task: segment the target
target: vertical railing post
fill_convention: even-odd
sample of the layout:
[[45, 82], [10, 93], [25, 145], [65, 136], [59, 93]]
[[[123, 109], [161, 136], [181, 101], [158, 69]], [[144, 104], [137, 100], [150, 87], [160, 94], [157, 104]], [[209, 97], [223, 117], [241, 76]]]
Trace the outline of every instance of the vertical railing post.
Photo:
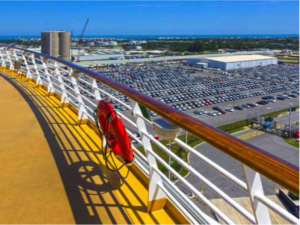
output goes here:
[[61, 90], [61, 107], [68, 107], [70, 102], [69, 103], [69, 98], [68, 98], [65, 85], [62, 77], [59, 70], [57, 70], [56, 72], [56, 76], [57, 75]]
[[39, 72], [38, 67], [35, 60], [35, 56], [32, 52], [32, 54], [30, 54], [32, 65], [33, 63], [33, 68], [37, 77], [37, 78], [36, 82], [37, 86], [41, 83], [41, 76]]
[[26, 57], [26, 52], [22, 52], [22, 56], [26, 69], [26, 78], [27, 80], [32, 79], [31, 71], [30, 70]]
[[130, 100], [137, 127], [141, 137], [143, 147], [144, 147], [150, 170], [148, 193], [148, 203], [147, 210], [148, 212], [153, 211], [155, 211], [161, 209], [165, 206], [167, 200], [166, 195], [161, 189], [158, 184], [162, 184], [162, 179], [159, 174], [158, 174], [153, 170], [154, 166], [156, 169], [157, 167], [156, 159], [150, 154], [149, 155], [149, 151], [153, 151], [152, 146], [150, 140], [147, 136], [143, 135], [143, 132], [147, 132], [147, 128], [145, 122], [141, 117], [142, 116], [143, 116], [140, 108], [137, 102]]
[[0, 50], [0, 57], [1, 63], [1, 67], [4, 67], [5, 65], [4, 57], [2, 51], [1, 47]]
[[11, 70], [11, 72], [14, 68], [10, 55], [10, 51], [8, 50], [6, 50], [7, 58], [10, 65], [9, 66], [9, 70]]
[[95, 99], [96, 99], [97, 103], [101, 100], [101, 94], [99, 90], [97, 89], [98, 87], [97, 82], [94, 78], [92, 81], [92, 87]]
[[48, 96], [53, 96], [55, 92], [51, 78], [51, 75], [48, 70], [46, 63], [43, 62], [43, 66], [45, 71], [47, 71], [47, 77], [48, 85], [47, 90]]
[[[18, 61], [18, 57], [16, 53], [16, 50], [14, 49], [11, 51], [13, 52], [12, 55], [14, 59], [14, 60]], [[14, 69], [15, 69], [15, 68], [14, 67]]]
[[[81, 98], [79, 87], [77, 85], [77, 81], [72, 75], [71, 77], [71, 81], [77, 98], [78, 104], [78, 123], [79, 125], [86, 124], [88, 122], [88, 118], [86, 110], [82, 97]], [[72, 71], [71, 69], [69, 74], [71, 75], [73, 70]]]
[[[15, 48], [13, 52], [14, 52], [14, 56], [16, 60], [17, 61], [21, 63], [17, 54], [16, 55], [16, 51]], [[18, 75], [21, 73], [21, 67], [20, 69], [16, 69], [18, 70], [16, 71]]]
[[36, 74], [39, 76], [39, 74], [40, 74], [35, 60], [35, 56], [32, 52], [31, 57], [31, 59], [33, 66], [34, 69]]
[[258, 201], [255, 197], [256, 194], [259, 194], [264, 195], [264, 193], [262, 185], [261, 178], [260, 174], [245, 165], [243, 165], [244, 174], [245, 176], [249, 194], [249, 196], [254, 214], [256, 221], [257, 224], [271, 224], [271, 222], [268, 209], [265, 205]]

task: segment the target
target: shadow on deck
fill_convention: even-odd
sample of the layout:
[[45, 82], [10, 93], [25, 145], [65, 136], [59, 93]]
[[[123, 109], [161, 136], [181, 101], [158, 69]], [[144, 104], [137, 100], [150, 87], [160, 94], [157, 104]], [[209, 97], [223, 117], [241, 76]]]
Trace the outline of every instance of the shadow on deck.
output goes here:
[[[165, 209], [149, 213], [146, 212], [147, 206], [147, 190], [130, 171], [128, 179], [124, 180], [117, 174], [110, 171], [106, 168], [103, 160], [101, 147], [101, 140], [97, 134], [87, 125], [78, 126], [77, 121], [77, 115], [68, 108], [61, 108], [59, 100], [53, 96], [48, 97], [46, 91], [41, 88], [37, 88], [33, 82], [27, 81], [23, 78], [16, 78], [15, 75], [9, 76], [5, 72], [0, 76], [16, 89], [29, 106], [39, 124], [45, 139], [50, 149], [56, 165], [68, 201], [74, 221], [67, 221], [66, 223], [89, 224], [101, 223], [110, 224], [128, 224], [135, 223], [146, 224], [153, 223], [157, 224], [174, 223], [178, 222], [173, 216], [168, 214]], [[56, 218], [51, 218], [48, 214], [49, 219], [45, 221], [38, 221], [41, 223], [65, 223]], [[13, 223], [31, 223], [30, 219], [23, 221], [13, 221]], [[127, 168], [123, 168], [121, 172], [123, 174], [127, 173]], [[0, 215], [0, 223], [7, 223], [10, 221], [2, 220]], [[34, 139], [30, 142], [34, 145]], [[43, 207], [42, 205], [36, 207]]]

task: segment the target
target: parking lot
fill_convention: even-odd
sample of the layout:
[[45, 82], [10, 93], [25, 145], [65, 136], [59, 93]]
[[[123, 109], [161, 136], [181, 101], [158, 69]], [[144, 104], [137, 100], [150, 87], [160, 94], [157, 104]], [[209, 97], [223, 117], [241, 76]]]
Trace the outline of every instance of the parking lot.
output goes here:
[[[228, 71], [208, 70], [193, 68], [181, 65], [150, 65], [145, 66], [130, 66], [108, 67], [95, 70], [104, 76], [122, 83], [162, 102], [169, 105], [175, 109], [182, 111], [199, 119], [211, 125], [216, 126], [242, 119], [246, 119], [249, 114], [261, 114], [289, 107], [290, 103], [298, 106], [299, 70], [299, 65], [277, 65]], [[93, 90], [90, 85], [92, 81], [86, 76], [82, 76], [78, 81], [78, 86], [83, 97], [83, 102], [87, 105], [88, 113], [92, 116], [92, 111], [96, 108], [90, 103], [96, 103], [93, 94]], [[102, 84], [97, 83], [99, 89], [103, 90], [119, 99], [129, 106], [129, 98]], [[78, 104], [69, 76], [65, 73], [63, 80], [71, 88], [68, 88], [68, 96], [73, 104]], [[131, 117], [131, 112], [127, 111], [126, 107], [118, 103], [113, 99], [109, 99], [113, 106], [123, 112], [126, 116]], [[105, 93], [101, 93], [101, 98], [106, 98]], [[150, 112], [152, 117], [156, 116], [155, 112]]]

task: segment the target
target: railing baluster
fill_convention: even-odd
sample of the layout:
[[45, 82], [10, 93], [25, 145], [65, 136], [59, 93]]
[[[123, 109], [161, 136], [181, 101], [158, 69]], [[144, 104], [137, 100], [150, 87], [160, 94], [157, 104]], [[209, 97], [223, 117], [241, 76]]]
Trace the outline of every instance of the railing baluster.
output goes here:
[[45, 71], [47, 71], [48, 75], [47, 73], [48, 86], [47, 90], [48, 96], [53, 96], [55, 92], [54, 89], [52, 81], [50, 77], [50, 73], [48, 71], [46, 63], [45, 65]]
[[[77, 97], [78, 105], [78, 125], [85, 124], [88, 122], [88, 116], [82, 98], [80, 94], [80, 91], [77, 85], [77, 80], [72, 76], [71, 76], [71, 80], [75, 93]], [[72, 74], [73, 70], [71, 69], [69, 74], [71, 75]]]
[[31, 61], [33, 65], [33, 68], [37, 77], [36, 81], [36, 85], [39, 86], [41, 85], [39, 84], [43, 84], [42, 83], [41, 75], [38, 69], [38, 66], [37, 65], [34, 56], [35, 58], [34, 54], [31, 54], [30, 57], [31, 57]]
[[265, 205], [258, 201], [255, 197], [256, 194], [264, 195], [260, 174], [255, 171], [244, 165], [243, 164], [243, 168], [248, 188], [249, 196], [254, 214], [256, 221], [257, 224], [271, 224], [271, 222], [268, 209]]
[[68, 107], [70, 103], [66, 90], [65, 84], [62, 78], [62, 76], [59, 69], [56, 66], [55, 73], [58, 79], [60, 85], [61, 91], [61, 107]]
[[4, 64], [4, 59], [2, 51], [2, 49], [0, 49], [0, 59], [1, 67], [4, 67], [5, 63]]
[[98, 88], [97, 83], [97, 82], [94, 78], [92, 81], [92, 87], [94, 95], [95, 98], [97, 102], [101, 100], [101, 96], [100, 91], [96, 88]]
[[22, 58], [24, 62], [26, 69], [26, 78], [27, 80], [32, 79], [31, 71], [30, 70], [26, 57], [26, 53], [24, 52], [20, 53], [22, 54]]
[[153, 157], [150, 153], [149, 155], [149, 151], [152, 151], [152, 146], [149, 138], [143, 134], [143, 132], [147, 132], [147, 128], [144, 120], [141, 118], [142, 114], [141, 110], [137, 102], [130, 100], [135, 120], [142, 142], [147, 158], [150, 170], [149, 182], [148, 195], [148, 209], [147, 207], [148, 212], [153, 211], [155, 211], [161, 209], [165, 206], [166, 202], [166, 195], [163, 191], [159, 186], [159, 184], [162, 184], [162, 179], [159, 174], [155, 173], [154, 174], [153, 167], [157, 168], [157, 165], [155, 157]]
[[13, 64], [11, 59], [9, 50], [7, 49], [6, 51], [9, 64], [10, 64], [9, 67], [10, 70], [13, 70], [14, 68]]

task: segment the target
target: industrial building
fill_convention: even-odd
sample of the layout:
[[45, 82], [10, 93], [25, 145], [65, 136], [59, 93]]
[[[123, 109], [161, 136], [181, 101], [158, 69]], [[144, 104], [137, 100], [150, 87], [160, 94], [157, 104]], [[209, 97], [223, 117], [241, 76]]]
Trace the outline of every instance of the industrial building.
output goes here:
[[187, 59], [187, 64], [189, 65], [193, 65], [197, 67], [203, 67], [206, 63], [208, 68], [212, 68], [226, 70], [243, 68], [247, 68], [261, 66], [265, 66], [269, 65], [278, 64], [278, 59], [275, 57], [266, 56], [260, 55], [236, 55], [232, 56], [228, 56], [214, 57], [203, 58]]
[[70, 32], [62, 31], [50, 31], [46, 32], [42, 32], [41, 35], [41, 52], [45, 54], [60, 58], [65, 60], [70, 61]]

